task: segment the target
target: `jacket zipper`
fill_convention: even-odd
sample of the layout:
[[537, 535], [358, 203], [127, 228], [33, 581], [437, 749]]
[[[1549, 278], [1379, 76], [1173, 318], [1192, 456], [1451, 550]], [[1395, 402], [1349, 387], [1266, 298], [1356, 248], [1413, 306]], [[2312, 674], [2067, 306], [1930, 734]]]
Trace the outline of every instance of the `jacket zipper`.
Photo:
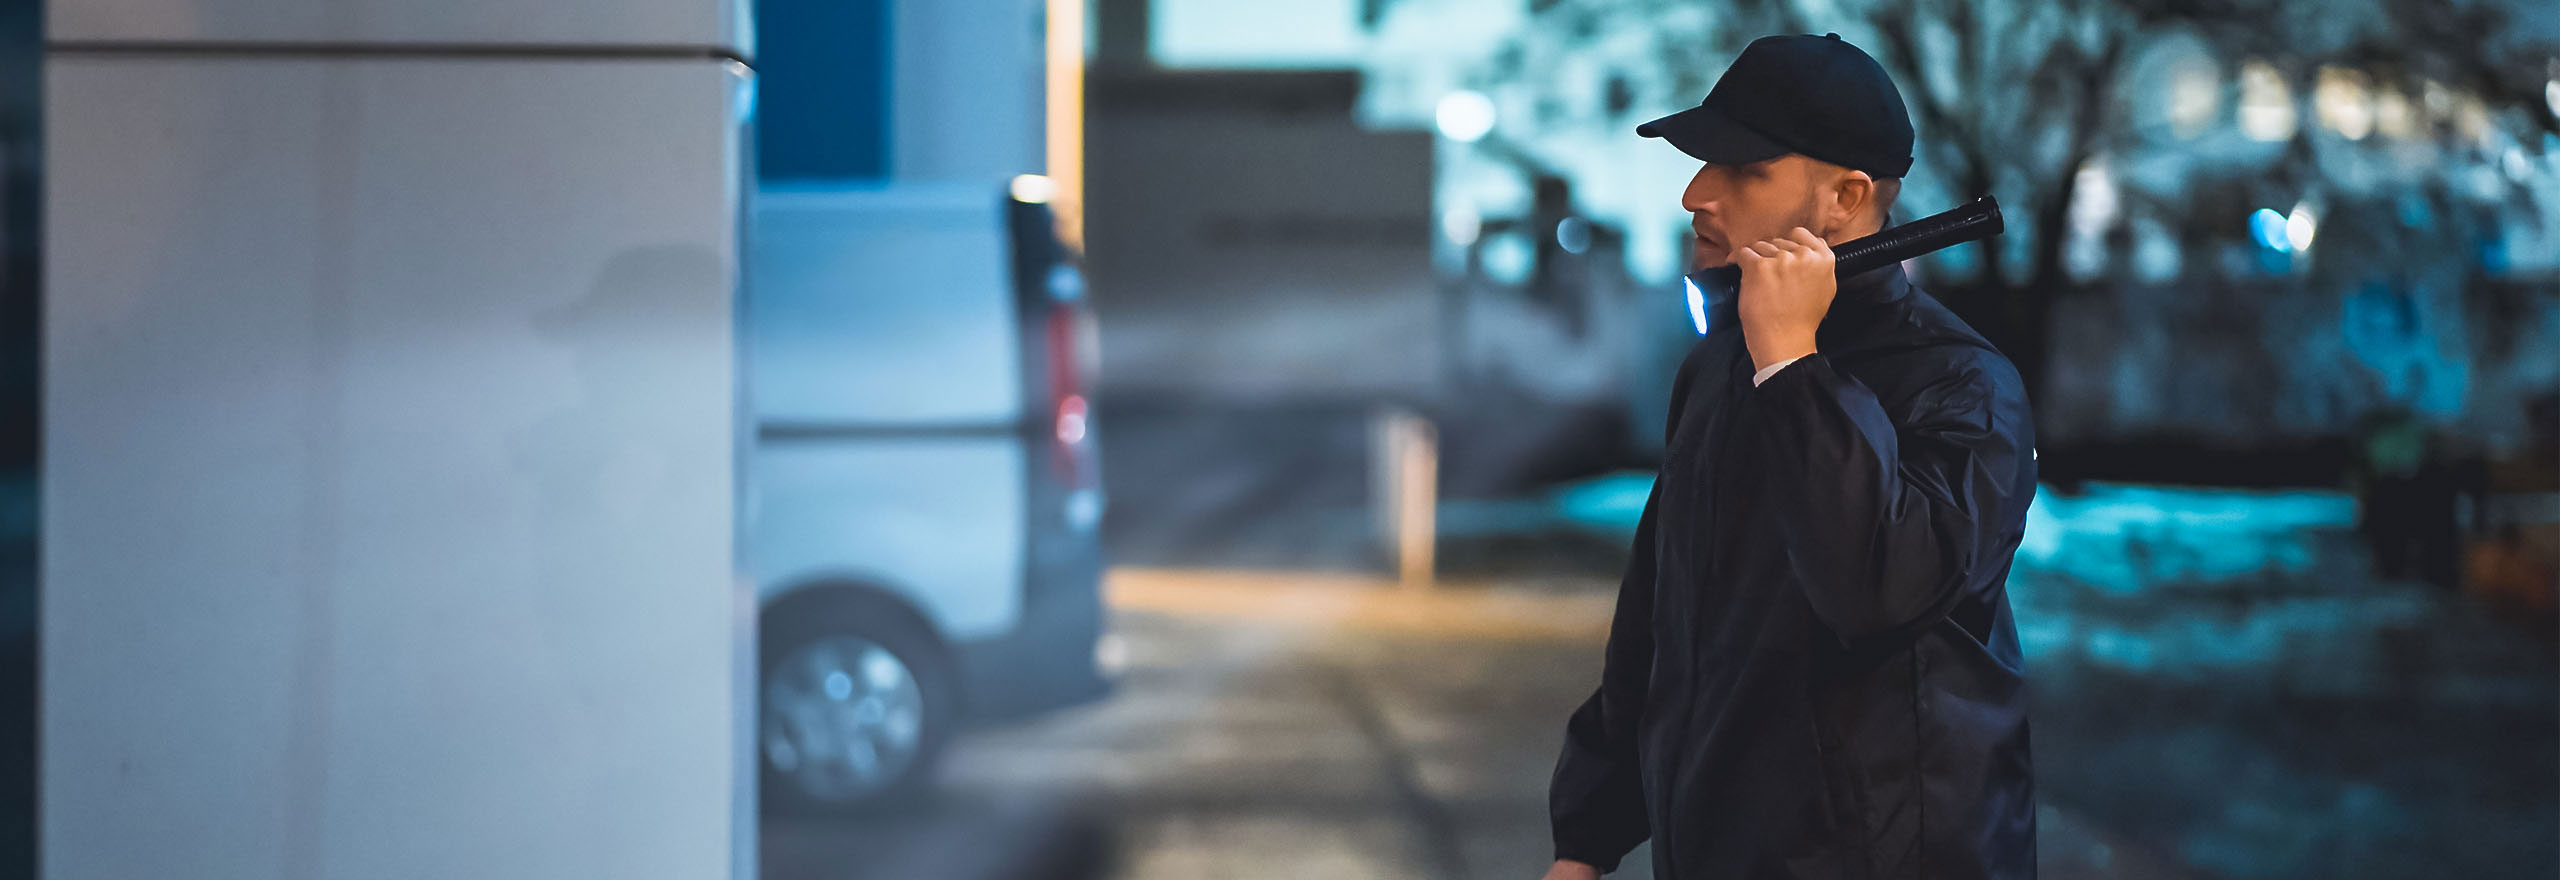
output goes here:
[[[1715, 574], [1724, 556], [1718, 534], [1724, 526], [1720, 515], [1725, 462], [1730, 456], [1730, 439], [1747, 395], [1736, 391], [1736, 385], [1749, 379], [1741, 368], [1749, 362], [1743, 358], [1742, 343], [1737, 330], [1734, 344], [1737, 350], [1728, 358], [1726, 374], [1718, 395], [1716, 423], [1710, 433], [1704, 470], [1708, 481], [1705, 534], [1709, 537], [1701, 574], [1688, 593], [1683, 623], [1694, 623], [1704, 606], [1700, 591], [1716, 582]], [[1688, 735], [1693, 726], [1701, 684], [1701, 658], [1707, 653], [1695, 637], [1696, 627], [1690, 626], [1691, 638], [1684, 640], [1688, 650], [1686, 675], [1683, 684], [1687, 702], [1678, 714], [1679, 726], [1665, 795], [1665, 820], [1675, 815], [1679, 797], [1685, 789], [1679, 769], [1688, 752]], [[1672, 878], [1683, 877], [1675, 861], [1679, 848], [1666, 841], [1656, 841], [1659, 859]]]

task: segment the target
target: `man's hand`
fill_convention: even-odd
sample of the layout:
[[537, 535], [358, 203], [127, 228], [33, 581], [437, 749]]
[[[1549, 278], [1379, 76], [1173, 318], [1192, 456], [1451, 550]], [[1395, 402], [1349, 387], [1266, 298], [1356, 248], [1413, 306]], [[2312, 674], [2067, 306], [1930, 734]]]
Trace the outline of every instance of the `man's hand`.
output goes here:
[[1557, 860], [1542, 880], [1599, 880], [1603, 876], [1594, 866], [1570, 860]]
[[1784, 237], [1756, 242], [1734, 253], [1741, 277], [1736, 304], [1737, 314], [1755, 370], [1815, 351], [1816, 332], [1837, 292], [1834, 256], [1828, 244], [1804, 227], [1797, 227]]

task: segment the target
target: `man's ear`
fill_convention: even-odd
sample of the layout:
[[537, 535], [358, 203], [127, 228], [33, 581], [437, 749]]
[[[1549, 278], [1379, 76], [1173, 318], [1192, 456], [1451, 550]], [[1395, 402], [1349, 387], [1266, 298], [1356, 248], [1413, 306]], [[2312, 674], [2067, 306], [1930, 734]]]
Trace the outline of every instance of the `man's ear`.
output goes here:
[[1865, 172], [1820, 160], [1813, 160], [1810, 168], [1817, 181], [1814, 202], [1820, 228], [1815, 230], [1816, 234], [1835, 245], [1871, 211], [1876, 192], [1874, 179]]
[[1830, 218], [1835, 228], [1846, 228], [1861, 221], [1871, 212], [1879, 194], [1876, 180], [1865, 171], [1844, 168], [1832, 184], [1835, 194], [1833, 206], [1837, 216]]

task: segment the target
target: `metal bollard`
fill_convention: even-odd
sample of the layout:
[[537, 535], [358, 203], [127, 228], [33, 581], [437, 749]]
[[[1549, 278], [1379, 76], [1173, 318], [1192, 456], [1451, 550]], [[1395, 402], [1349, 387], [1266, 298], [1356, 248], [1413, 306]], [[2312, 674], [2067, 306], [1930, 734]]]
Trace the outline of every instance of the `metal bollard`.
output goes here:
[[1437, 481], [1438, 458], [1436, 428], [1428, 419], [1405, 407], [1389, 405], [1378, 408], [1372, 419], [1372, 472], [1371, 495], [1377, 538], [1403, 587], [1424, 590], [1432, 585], [1435, 569]]

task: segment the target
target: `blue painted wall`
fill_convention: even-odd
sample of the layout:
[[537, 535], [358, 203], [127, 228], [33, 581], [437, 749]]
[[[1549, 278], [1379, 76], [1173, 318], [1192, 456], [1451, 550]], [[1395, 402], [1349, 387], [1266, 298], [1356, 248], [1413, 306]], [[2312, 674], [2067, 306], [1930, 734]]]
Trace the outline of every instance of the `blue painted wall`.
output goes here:
[[876, 179], [890, 176], [891, 0], [757, 0], [758, 177], [765, 180]]

